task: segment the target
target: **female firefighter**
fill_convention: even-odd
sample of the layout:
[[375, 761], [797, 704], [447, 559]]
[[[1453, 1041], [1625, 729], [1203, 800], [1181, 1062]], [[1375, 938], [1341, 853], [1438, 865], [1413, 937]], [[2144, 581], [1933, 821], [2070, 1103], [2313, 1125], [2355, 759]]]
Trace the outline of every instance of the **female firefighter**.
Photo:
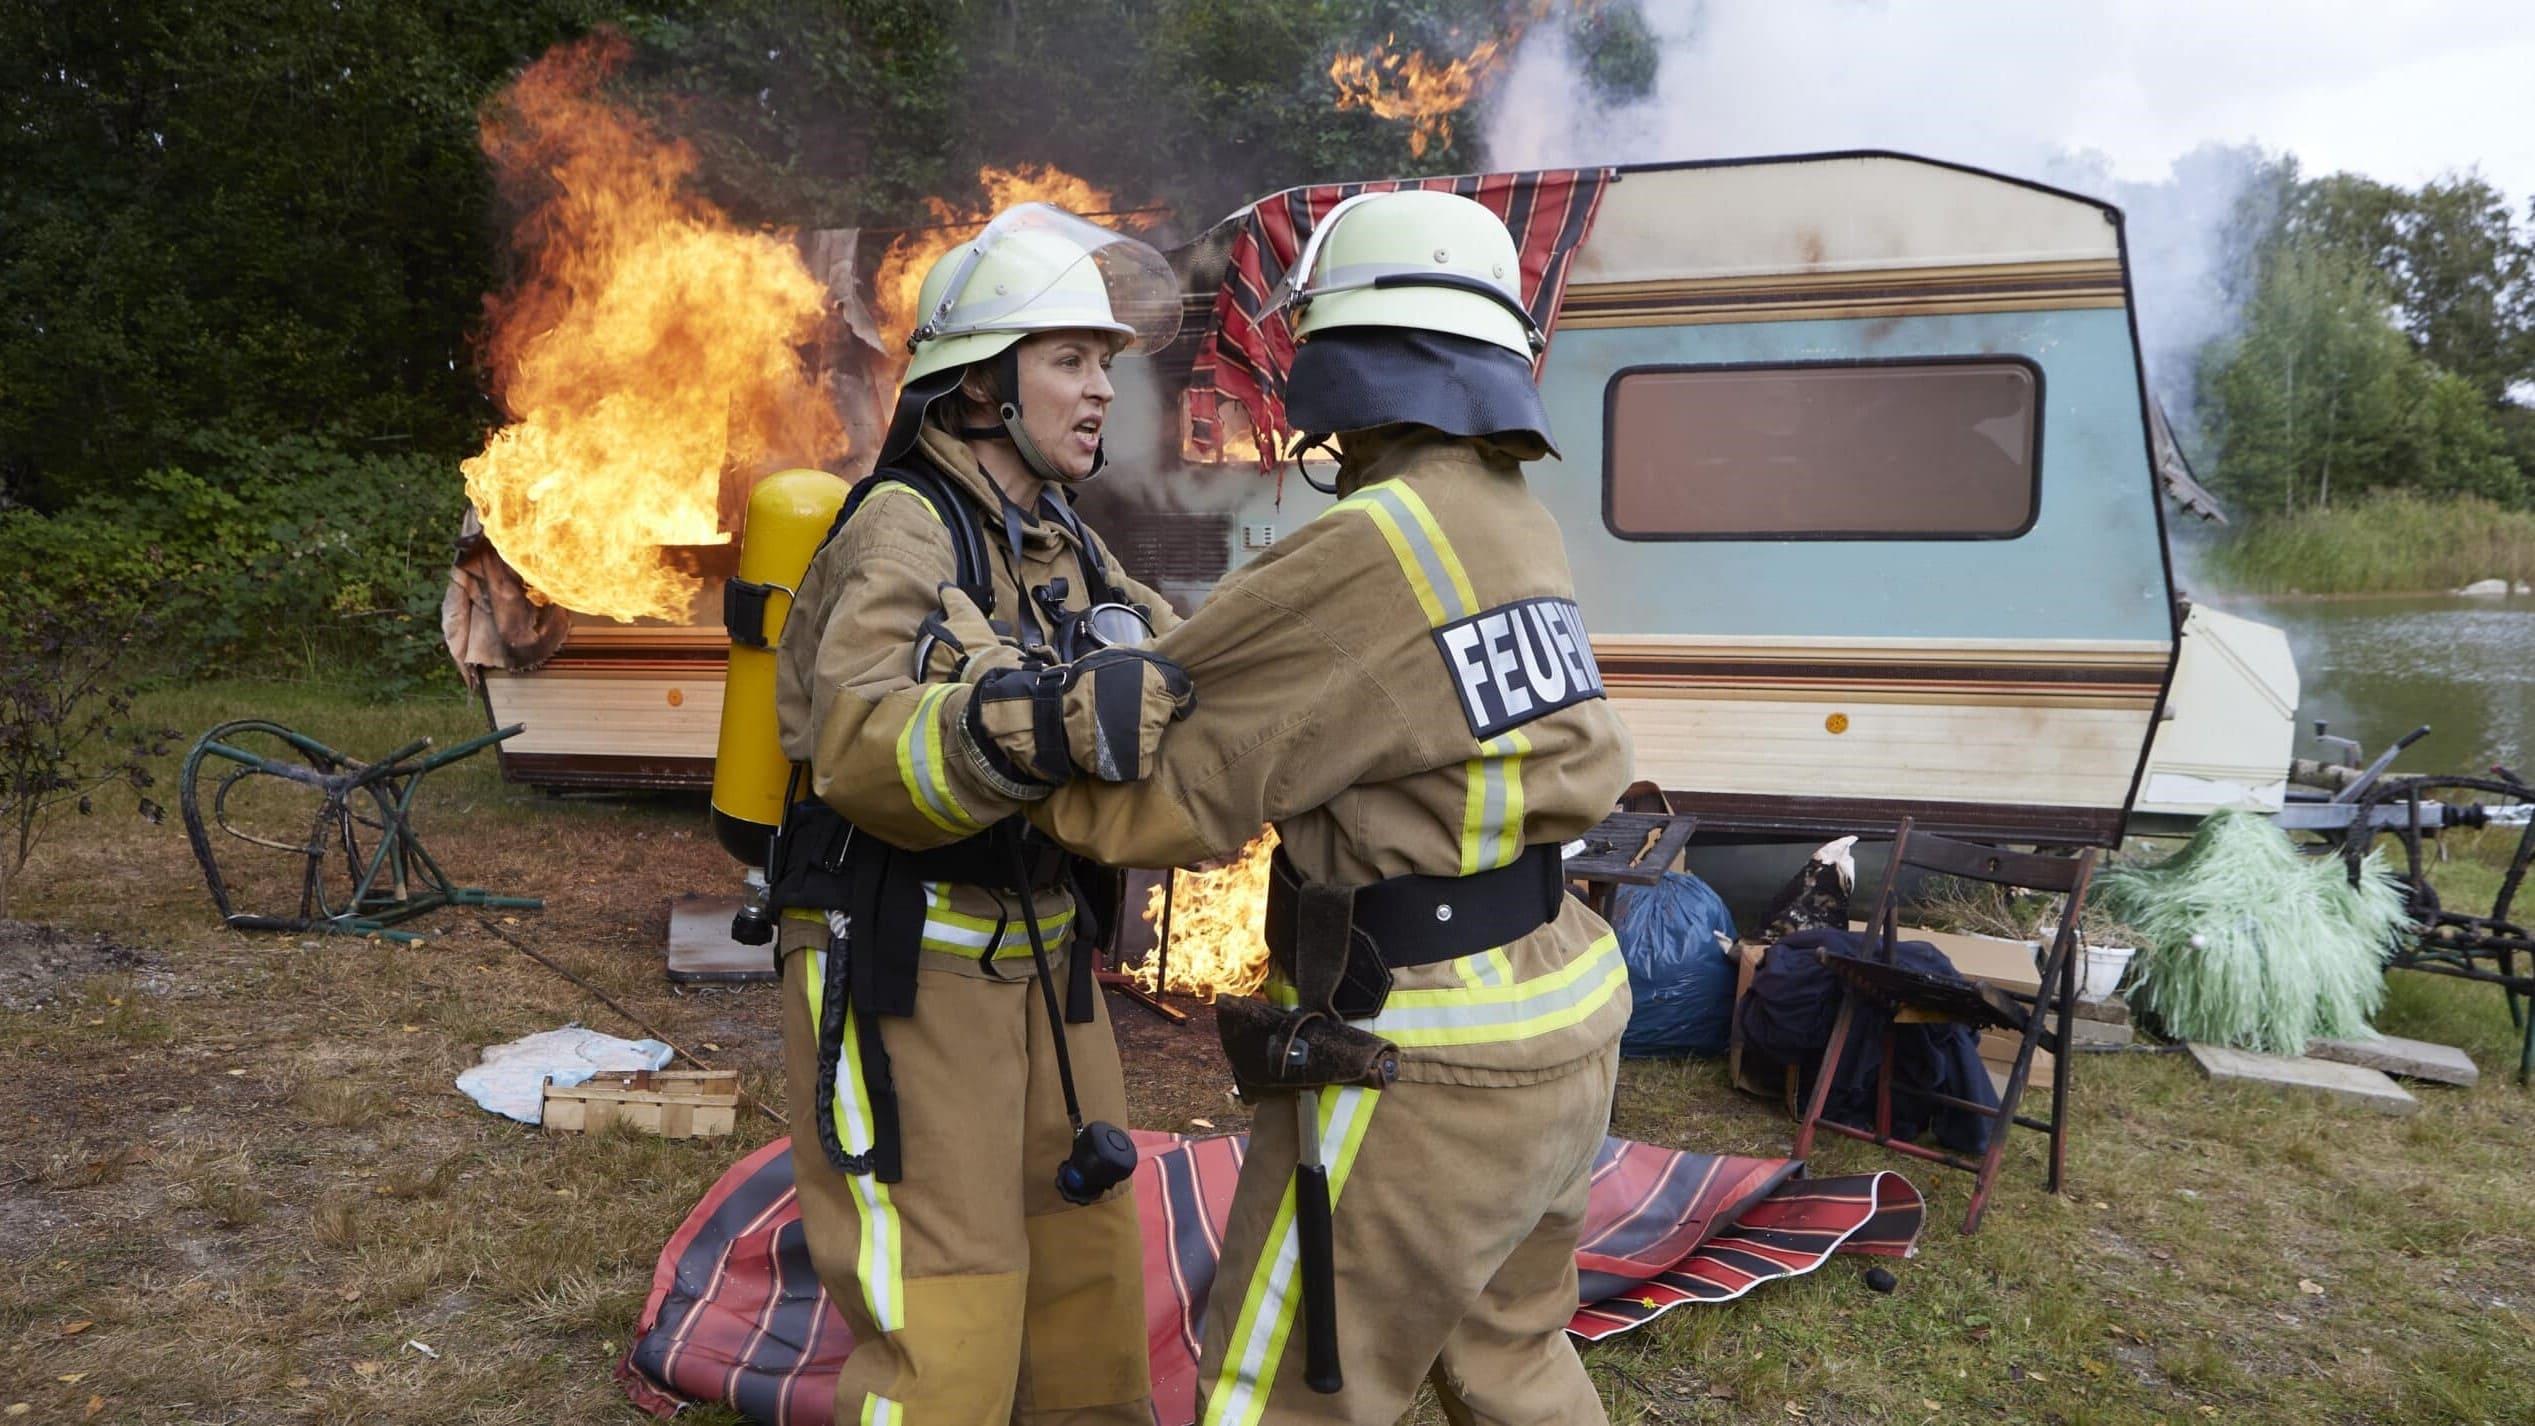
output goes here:
[[[1558, 846], [1606, 816], [1630, 775], [1630, 742], [1605, 698], [1553, 516], [1527, 491], [1522, 466], [1553, 451], [1531, 364], [1540, 336], [1517, 294], [1518, 254], [1503, 223], [1468, 198], [1417, 190], [1349, 198], [1319, 223], [1279, 291], [1298, 341], [1285, 399], [1296, 428], [1336, 438], [1339, 502], [1222, 583], [1202, 609], [1150, 647], [1185, 671], [1198, 701], [1177, 727], [1143, 709], [1160, 742], [1135, 745], [1142, 781], [1071, 778], [1027, 813], [1063, 844], [1119, 864], [1157, 867], [1230, 851], [1271, 821], [1280, 833], [1265, 931], [1275, 960], [1266, 1000], [1218, 1004], [1225, 1049], [1257, 1114], [1206, 1315], [1201, 1377], [1205, 1423], [1393, 1422], [1428, 1378], [1453, 1422], [1594, 1423], [1605, 1416], [1563, 1328], [1577, 1305], [1575, 1252], [1629, 1008], [1625, 970], [1608, 925], [1562, 892]], [[1024, 724], [998, 673], [951, 694], [982, 749]]]
[[[1185, 685], [1149, 658], [1081, 656], [1177, 622], [1163, 600], [1119, 570], [1065, 493], [1101, 468], [1113, 355], [1170, 340], [1179, 294], [1155, 250], [1044, 205], [1022, 205], [938, 261], [923, 281], [909, 367], [877, 468], [851, 495], [805, 575], [778, 650], [779, 737], [800, 786], [769, 864], [783, 970], [787, 1074], [802, 1218], [814, 1264], [856, 1339], [837, 1383], [836, 1421], [915, 1426], [1149, 1422], [1140, 1243], [1131, 1192], [1112, 1189], [1133, 1154], [1107, 1122], [1125, 1117], [1120, 1063], [1076, 933], [1095, 910], [1084, 869], [1006, 813], [1079, 765], [1062, 747], [1069, 722], [1084, 766], [1103, 776], [1133, 775], [1136, 747], [1104, 745], [1099, 705], [1151, 698], [1155, 729], [1186, 701]], [[1032, 726], [987, 761], [947, 698], [953, 679], [1019, 691], [1054, 730], [1044, 758]], [[956, 632], [941, 616], [946, 592], [968, 621]]]

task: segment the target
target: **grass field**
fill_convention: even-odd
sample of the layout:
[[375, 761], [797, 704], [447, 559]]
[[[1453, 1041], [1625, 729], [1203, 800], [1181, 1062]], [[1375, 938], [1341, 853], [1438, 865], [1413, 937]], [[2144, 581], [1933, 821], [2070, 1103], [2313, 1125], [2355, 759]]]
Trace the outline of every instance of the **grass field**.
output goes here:
[[[61, 825], [30, 868], [15, 914], [74, 934], [48, 941], [18, 926], [0, 946], [0, 1409], [32, 1421], [628, 1422], [639, 1419], [612, 1381], [664, 1238], [723, 1167], [777, 1130], [751, 1115], [735, 1141], [675, 1143], [618, 1135], [552, 1139], [476, 1110], [449, 1083], [482, 1046], [571, 1021], [636, 1033], [459, 912], [435, 918], [445, 936], [417, 947], [219, 931], [176, 818], [154, 827], [107, 805]], [[1931, 1200], [1930, 1230], [1891, 1296], [1868, 1292], [1852, 1259], [1722, 1308], [1685, 1308], [1586, 1354], [1616, 1422], [2528, 1422], [2535, 1414], [2535, 1097], [2513, 1084], [2514, 1042], [2496, 990], [2398, 974], [2385, 1029], [2467, 1046], [2485, 1070], [2478, 1090], [2422, 1089], [2420, 1114], [2399, 1120], [2211, 1086], [2174, 1055], [2093, 1056], [2080, 1061], [2069, 1196], [2043, 1197], [2034, 1136], [2020, 1136], [1984, 1231], [1957, 1235], [1967, 1179], [1910, 1165]], [[463, 880], [548, 899], [507, 927], [779, 1104], [774, 1005], [765, 989], [674, 994], [658, 973], [670, 895], [730, 885], [696, 799], [554, 799], [500, 784], [490, 757], [439, 775], [418, 821]], [[452, 696], [375, 708], [284, 685], [209, 685], [155, 696], [155, 711], [190, 734], [228, 715], [274, 716], [354, 753], [478, 731], [480, 714]], [[1616, 1132], [1701, 1150], [1783, 1153], [1791, 1127], [1706, 1064], [1631, 1063], [1621, 1079]], [[1228, 1126], [1219, 1085], [1138, 1073], [1129, 1061], [1138, 1126], [1175, 1130], [1201, 1112]], [[2449, 867], [2451, 900], [2489, 890], [2488, 848], [2465, 847]], [[1819, 1156], [1828, 1173], [1898, 1164], [1840, 1142]]]

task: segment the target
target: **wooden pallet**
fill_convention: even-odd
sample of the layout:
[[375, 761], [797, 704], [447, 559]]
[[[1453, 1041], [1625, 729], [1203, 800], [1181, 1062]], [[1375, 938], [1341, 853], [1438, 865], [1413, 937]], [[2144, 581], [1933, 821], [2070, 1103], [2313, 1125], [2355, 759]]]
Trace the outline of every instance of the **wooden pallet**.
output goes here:
[[733, 1132], [739, 1100], [739, 1079], [737, 1071], [635, 1071], [603, 1071], [578, 1086], [563, 1087], [548, 1083], [544, 1090], [542, 1126], [552, 1133], [596, 1132], [617, 1124], [669, 1138], [718, 1137]]

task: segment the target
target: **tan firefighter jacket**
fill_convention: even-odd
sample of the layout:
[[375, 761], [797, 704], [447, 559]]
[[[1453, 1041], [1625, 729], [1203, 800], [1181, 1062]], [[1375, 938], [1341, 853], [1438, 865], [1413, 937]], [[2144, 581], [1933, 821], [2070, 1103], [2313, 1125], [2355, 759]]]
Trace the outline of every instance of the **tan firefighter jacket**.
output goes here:
[[[1528, 491], [1517, 458], [1495, 446], [1420, 431], [1350, 464], [1350, 495], [1223, 582], [1202, 609], [1154, 645], [1185, 668], [1196, 686], [1195, 710], [1165, 733], [1153, 775], [1135, 785], [1072, 781], [1028, 813], [1061, 841], [1104, 862], [1152, 868], [1236, 850], [1270, 821], [1305, 879], [1357, 885], [1404, 873], [1463, 875], [1509, 864], [1527, 845], [1568, 841], [1606, 816], [1631, 775], [1631, 741], [1599, 687], [1556, 521]], [[1572, 899], [1554, 922], [1499, 950], [1395, 972], [1393, 994], [1369, 1027], [1401, 1048], [1403, 1078], [1482, 1084], [1519, 1082], [1561, 1072], [1614, 1042], [1629, 1014], [1625, 969], [1607, 925]]]
[[[880, 486], [810, 562], [778, 650], [777, 707], [780, 742], [788, 759], [809, 765], [809, 789], [858, 827], [904, 849], [924, 850], [961, 840], [1008, 816], [1017, 807], [978, 780], [955, 744], [967, 686], [915, 680], [913, 660], [921, 622], [943, 604], [939, 587], [957, 577], [953, 548], [931, 504], [910, 485]], [[996, 623], [1010, 628], [1028, 591], [1061, 577], [1068, 581], [1066, 608], [1086, 606], [1086, 585], [1073, 535], [1058, 520], [1042, 518], [1024, 528], [1019, 582], [1015, 581], [1003, 529], [999, 493], [962, 443], [928, 424], [908, 460], [927, 460], [975, 503], [989, 550]], [[927, 964], [993, 975], [977, 962], [993, 942], [997, 960], [1030, 955], [1017, 906], [1000, 905], [995, 891], [973, 886], [929, 884], [922, 942]], [[1059, 946], [1075, 912], [1070, 894], [1060, 886], [1032, 898], [1051, 951]], [[1164, 598], [1126, 575], [1109, 555], [1108, 577], [1164, 631], [1179, 622]], [[996, 929], [1008, 912], [1013, 918], [998, 941]]]

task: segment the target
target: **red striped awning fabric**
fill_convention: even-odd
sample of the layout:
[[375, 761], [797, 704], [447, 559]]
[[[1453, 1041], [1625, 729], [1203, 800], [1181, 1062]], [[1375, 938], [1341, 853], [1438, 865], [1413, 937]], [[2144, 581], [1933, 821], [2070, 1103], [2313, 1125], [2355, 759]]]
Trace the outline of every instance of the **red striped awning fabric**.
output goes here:
[[1281, 392], [1295, 346], [1282, 316], [1262, 317], [1268, 299], [1317, 222], [1342, 200], [1359, 193], [1419, 189], [1452, 191], [1477, 200], [1503, 218], [1519, 244], [1523, 299], [1544, 332], [1551, 332], [1573, 255], [1588, 233], [1613, 169], [1578, 169], [1317, 185], [1289, 189], [1262, 200], [1227, 222], [1238, 225], [1210, 319], [1193, 359], [1186, 400], [1190, 443], [1199, 456], [1215, 456], [1225, 435], [1223, 403], [1238, 401], [1258, 435], [1264, 469], [1276, 436], [1287, 433]]
[[[1904, 1257], [1913, 1251], [1925, 1212], [1919, 1194], [1891, 1172], [1809, 1181], [1792, 1161], [1699, 1155], [1612, 1138], [1597, 1160], [1578, 1258], [1583, 1303], [1568, 1329], [1587, 1342], [1625, 1331], [1683, 1303], [1727, 1301], [1766, 1281], [1810, 1272], [1837, 1252]], [[634, 1343], [615, 1373], [634, 1403], [662, 1417], [697, 1401], [716, 1401], [773, 1426], [817, 1426], [830, 1420], [834, 1377], [851, 1344], [848, 1329], [829, 1305], [812, 1269], [798, 1218], [788, 1140], [777, 1140], [734, 1165], [694, 1208], [663, 1249]], [[1184, 1426], [1195, 1419], [1200, 1322], [1241, 1162], [1243, 1139], [1137, 1134], [1143, 1158], [1134, 1182], [1145, 1241], [1146, 1300], [1157, 1426]]]

